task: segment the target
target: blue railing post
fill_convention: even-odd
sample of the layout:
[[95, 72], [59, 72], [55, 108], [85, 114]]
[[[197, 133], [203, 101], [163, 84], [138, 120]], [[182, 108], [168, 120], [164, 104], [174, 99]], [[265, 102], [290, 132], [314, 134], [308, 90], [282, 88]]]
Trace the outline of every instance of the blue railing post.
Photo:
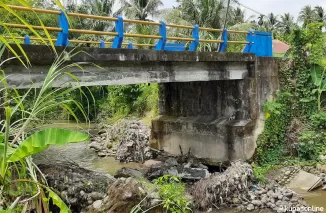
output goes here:
[[192, 31], [192, 39], [193, 37], [194, 41], [192, 41], [190, 45], [188, 50], [191, 51], [196, 51], [197, 48], [199, 44], [199, 27], [198, 25], [194, 25], [194, 29]]
[[225, 52], [227, 48], [228, 34], [228, 33], [227, 29], [223, 29], [222, 36], [223, 43], [220, 43], [219, 52]]
[[121, 16], [117, 16], [118, 20], [115, 23], [115, 29], [118, 34], [114, 39], [111, 47], [114, 48], [121, 48], [124, 36], [124, 29], [123, 18]]
[[167, 39], [166, 26], [165, 22], [161, 21], [161, 25], [159, 27], [159, 34], [161, 37], [161, 39], [156, 43], [158, 44], [156, 44], [154, 49], [157, 50], [164, 50], [164, 49], [166, 42]]
[[56, 46], [69, 46], [68, 34], [68, 30], [69, 26], [68, 20], [64, 12], [61, 9], [61, 12], [59, 16], [59, 27], [62, 28], [62, 31], [58, 33], [58, 37], [56, 42]]
[[129, 42], [128, 45], [128, 49], [133, 49], [133, 45], [132, 42]]
[[99, 48], [105, 48], [105, 44], [103, 40], [100, 40]]
[[30, 39], [31, 38], [27, 35], [25, 35], [24, 38], [24, 44], [26, 45], [30, 45], [31, 44]]
[[250, 30], [249, 29], [246, 39], [249, 43], [245, 46], [245, 47], [243, 51], [245, 53], [250, 53], [252, 48], [253, 42], [253, 32]]
[[253, 53], [257, 56], [267, 57], [271, 57], [273, 56], [272, 39], [272, 33], [268, 32], [253, 31], [249, 31], [249, 33], [247, 36], [247, 40], [249, 43], [245, 46], [244, 53]]

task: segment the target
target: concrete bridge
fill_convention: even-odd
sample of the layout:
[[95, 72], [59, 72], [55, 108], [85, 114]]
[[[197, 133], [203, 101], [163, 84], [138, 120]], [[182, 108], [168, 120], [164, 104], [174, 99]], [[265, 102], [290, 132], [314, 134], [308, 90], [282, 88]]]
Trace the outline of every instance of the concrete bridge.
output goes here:
[[[95, 48], [78, 48], [89, 54], [82, 53], [72, 58], [68, 62], [81, 62], [85, 70], [71, 69], [72, 73], [79, 78], [80, 84], [86, 86], [135, 84], [152, 82], [159, 83], [159, 116], [152, 121], [151, 145], [156, 148], [161, 149], [171, 154], [179, 155], [181, 150], [185, 153], [189, 151], [196, 156], [214, 163], [239, 159], [245, 160], [251, 158], [255, 150], [257, 137], [263, 126], [262, 105], [266, 100], [271, 98], [274, 92], [279, 88], [278, 77], [279, 64], [277, 59], [269, 57], [258, 57], [250, 53], [191, 52], [187, 51], [165, 51]], [[23, 47], [33, 66], [29, 69], [24, 68], [18, 60], [9, 61], [3, 68], [7, 73], [9, 86], [19, 88], [27, 88], [31, 86], [40, 86], [49, 68], [55, 59], [50, 47], [38, 45], [24, 45]], [[70, 84], [71, 79], [66, 78], [59, 81], [55, 85]], [[11, 57], [12, 53], [8, 51], [3, 54], [4, 59]], [[62, 47], [56, 47], [59, 53], [66, 49]], [[90, 64], [91, 63], [101, 66], [102, 70]]]

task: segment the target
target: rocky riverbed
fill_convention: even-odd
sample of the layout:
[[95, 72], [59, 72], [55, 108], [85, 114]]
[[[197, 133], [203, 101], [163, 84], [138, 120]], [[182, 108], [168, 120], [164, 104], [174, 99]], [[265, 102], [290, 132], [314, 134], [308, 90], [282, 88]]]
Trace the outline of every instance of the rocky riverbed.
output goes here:
[[[150, 181], [163, 175], [180, 176], [186, 184], [187, 196], [191, 201], [192, 210], [207, 212], [226, 212], [230, 207], [232, 211], [259, 212], [284, 212], [284, 206], [289, 207], [308, 206], [302, 196], [291, 190], [286, 188], [286, 184], [290, 181], [299, 169], [315, 174], [325, 179], [325, 172], [320, 165], [316, 167], [301, 167], [295, 166], [282, 168], [273, 176], [267, 177], [267, 184], [258, 184], [253, 174], [253, 169], [250, 164], [242, 162], [234, 162], [230, 165], [218, 168], [205, 165], [190, 156], [183, 156], [179, 158], [168, 157], [161, 155], [156, 159], [152, 159], [157, 154], [148, 148], [149, 128], [137, 121], [123, 121], [113, 126], [105, 126], [92, 136], [92, 143], [70, 144], [64, 147], [51, 147], [40, 156], [35, 157], [36, 162], [44, 173], [48, 181], [49, 186], [53, 188], [71, 208], [73, 212], [86, 212], [90, 213], [99, 212], [129, 212], [135, 206], [141, 203], [141, 209], [146, 210], [158, 205], [161, 199], [157, 189]], [[319, 206], [324, 204], [321, 193], [319, 202], [311, 205]], [[162, 207], [157, 207], [148, 212], [162, 212]]]
[[[150, 181], [155, 178], [167, 174], [181, 176], [186, 183], [187, 189], [189, 196], [192, 201], [192, 208], [204, 211], [209, 212], [215, 209], [233, 208], [240, 211], [250, 211], [262, 209], [269, 209], [275, 212], [285, 212], [283, 207], [297, 207], [308, 206], [303, 197], [291, 190], [281, 186], [277, 181], [271, 180], [266, 184], [257, 184], [253, 172], [252, 165], [241, 162], [235, 162], [223, 172], [209, 172], [207, 167], [191, 159], [187, 162], [181, 162], [173, 158], [168, 158], [164, 162], [151, 160], [148, 166], [140, 169], [130, 168], [122, 168], [117, 171], [114, 177], [104, 173], [100, 173], [80, 168], [75, 165], [45, 166], [41, 165], [40, 167], [45, 174], [49, 185], [55, 189], [71, 208], [75, 212], [130, 212], [133, 207], [140, 203], [143, 209], [149, 209], [157, 205], [161, 199], [157, 189]], [[156, 208], [149, 212], [162, 212], [161, 209]]]

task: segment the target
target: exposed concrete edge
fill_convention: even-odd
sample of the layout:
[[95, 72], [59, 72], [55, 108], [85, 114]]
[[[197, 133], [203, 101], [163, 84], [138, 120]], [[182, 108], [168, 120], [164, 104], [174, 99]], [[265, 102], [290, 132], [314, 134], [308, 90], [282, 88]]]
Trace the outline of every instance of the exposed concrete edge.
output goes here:
[[[214, 61], [219, 62], [255, 62], [256, 56], [250, 53], [231, 53], [209, 52], [200, 52], [178, 51], [161, 51], [138, 49], [122, 49], [100, 48], [95, 48], [81, 47], [77, 48], [67, 47], [68, 48], [60, 47], [56, 47], [58, 54], [61, 54], [64, 50], [68, 52], [74, 50], [74, 52], [81, 51], [81, 53], [71, 58], [69, 62], [76, 62], [85, 61], [97, 63], [97, 62], [110, 61], [135, 61], [144, 62], [153, 61], [157, 62], [162, 61], [180, 61], [187, 62], [185, 61], [196, 62], [210, 62]], [[55, 55], [51, 47], [44, 45], [21, 45], [24, 50], [29, 57], [30, 62], [33, 64], [52, 64], [55, 58]], [[3, 55], [4, 59], [13, 57], [12, 53], [7, 49]], [[19, 53], [21, 52], [17, 46], [18, 45], [11, 44], [12, 48]], [[10, 64], [14, 64], [21, 63], [17, 60], [13, 60], [7, 63]]]

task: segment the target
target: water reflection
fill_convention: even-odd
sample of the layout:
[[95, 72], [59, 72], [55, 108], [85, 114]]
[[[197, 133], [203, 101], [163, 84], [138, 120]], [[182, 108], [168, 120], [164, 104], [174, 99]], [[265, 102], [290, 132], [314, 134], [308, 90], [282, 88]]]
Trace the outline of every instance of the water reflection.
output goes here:
[[100, 172], [105, 172], [114, 175], [116, 171], [122, 167], [128, 167], [135, 168], [144, 167], [143, 164], [137, 163], [122, 163], [114, 159], [114, 157], [103, 157], [105, 158], [98, 157], [96, 153], [88, 148], [88, 142], [82, 142], [80, 143], [74, 143], [63, 146], [51, 146], [46, 150], [39, 154], [34, 156], [34, 161], [38, 164], [47, 164], [49, 165], [54, 163], [57, 164], [68, 162], [74, 163], [84, 168]]

